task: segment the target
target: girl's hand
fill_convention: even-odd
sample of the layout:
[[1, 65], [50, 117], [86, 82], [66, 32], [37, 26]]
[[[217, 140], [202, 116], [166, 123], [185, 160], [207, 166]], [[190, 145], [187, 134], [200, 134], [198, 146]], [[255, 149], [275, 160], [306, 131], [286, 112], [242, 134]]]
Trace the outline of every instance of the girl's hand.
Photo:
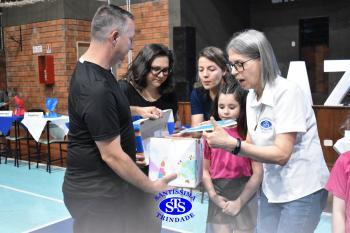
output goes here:
[[220, 148], [225, 149], [230, 151], [236, 146], [234, 142], [236, 140], [228, 134], [222, 127], [218, 126], [216, 122], [212, 116], [210, 120], [213, 125], [214, 128], [212, 132], [203, 132], [203, 138], [206, 140], [210, 147], [216, 148]]
[[242, 207], [242, 203], [240, 198], [239, 196], [236, 200], [228, 201], [226, 202], [224, 207], [223, 209], [223, 213], [233, 216], [237, 215], [240, 211]]
[[210, 197], [213, 202], [219, 207], [223, 209], [225, 206], [228, 200], [228, 199], [224, 197], [217, 194], [213, 195], [212, 197]]

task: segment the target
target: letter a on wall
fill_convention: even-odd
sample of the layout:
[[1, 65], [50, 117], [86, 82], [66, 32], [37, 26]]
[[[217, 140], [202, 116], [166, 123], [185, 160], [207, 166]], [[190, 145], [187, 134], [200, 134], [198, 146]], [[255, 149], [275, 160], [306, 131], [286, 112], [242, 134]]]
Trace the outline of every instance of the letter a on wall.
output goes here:
[[301, 89], [304, 93], [310, 104], [311, 105], [313, 105], [312, 97], [311, 92], [308, 76], [305, 63], [304, 61], [291, 61], [289, 67], [287, 77], [287, 79], [292, 81], [296, 83]]

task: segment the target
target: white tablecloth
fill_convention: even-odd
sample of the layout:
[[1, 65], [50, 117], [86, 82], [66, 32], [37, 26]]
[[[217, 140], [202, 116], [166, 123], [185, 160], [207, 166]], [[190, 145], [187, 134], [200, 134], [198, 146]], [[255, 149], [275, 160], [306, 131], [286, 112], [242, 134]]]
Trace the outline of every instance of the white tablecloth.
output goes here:
[[26, 126], [29, 132], [36, 141], [39, 141], [40, 137], [42, 133], [45, 128], [47, 122], [50, 121], [50, 124], [58, 126], [56, 127], [50, 127], [50, 135], [56, 138], [64, 139], [60, 137], [62, 137], [67, 134], [69, 129], [68, 128], [66, 124], [67, 123], [69, 122], [69, 117], [64, 115], [62, 116], [53, 118], [35, 117], [25, 117], [21, 122], [22, 124]]

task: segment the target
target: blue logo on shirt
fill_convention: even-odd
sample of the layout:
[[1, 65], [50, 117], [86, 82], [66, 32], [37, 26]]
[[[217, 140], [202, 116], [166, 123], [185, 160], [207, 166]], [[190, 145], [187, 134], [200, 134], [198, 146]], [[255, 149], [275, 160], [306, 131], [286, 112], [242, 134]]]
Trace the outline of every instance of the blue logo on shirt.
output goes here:
[[263, 119], [260, 123], [261, 128], [267, 130], [265, 129], [270, 129], [272, 126], [272, 122], [268, 119]]

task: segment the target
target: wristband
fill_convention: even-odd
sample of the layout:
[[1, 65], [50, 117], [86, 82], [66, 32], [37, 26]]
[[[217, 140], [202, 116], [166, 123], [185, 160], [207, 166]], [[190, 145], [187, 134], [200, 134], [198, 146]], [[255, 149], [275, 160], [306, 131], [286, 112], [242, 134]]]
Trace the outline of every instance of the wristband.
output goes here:
[[240, 153], [241, 147], [241, 140], [238, 138], [236, 138], [237, 142], [236, 147], [235, 146], [234, 150], [231, 151], [232, 154], [238, 155], [239, 151]]

